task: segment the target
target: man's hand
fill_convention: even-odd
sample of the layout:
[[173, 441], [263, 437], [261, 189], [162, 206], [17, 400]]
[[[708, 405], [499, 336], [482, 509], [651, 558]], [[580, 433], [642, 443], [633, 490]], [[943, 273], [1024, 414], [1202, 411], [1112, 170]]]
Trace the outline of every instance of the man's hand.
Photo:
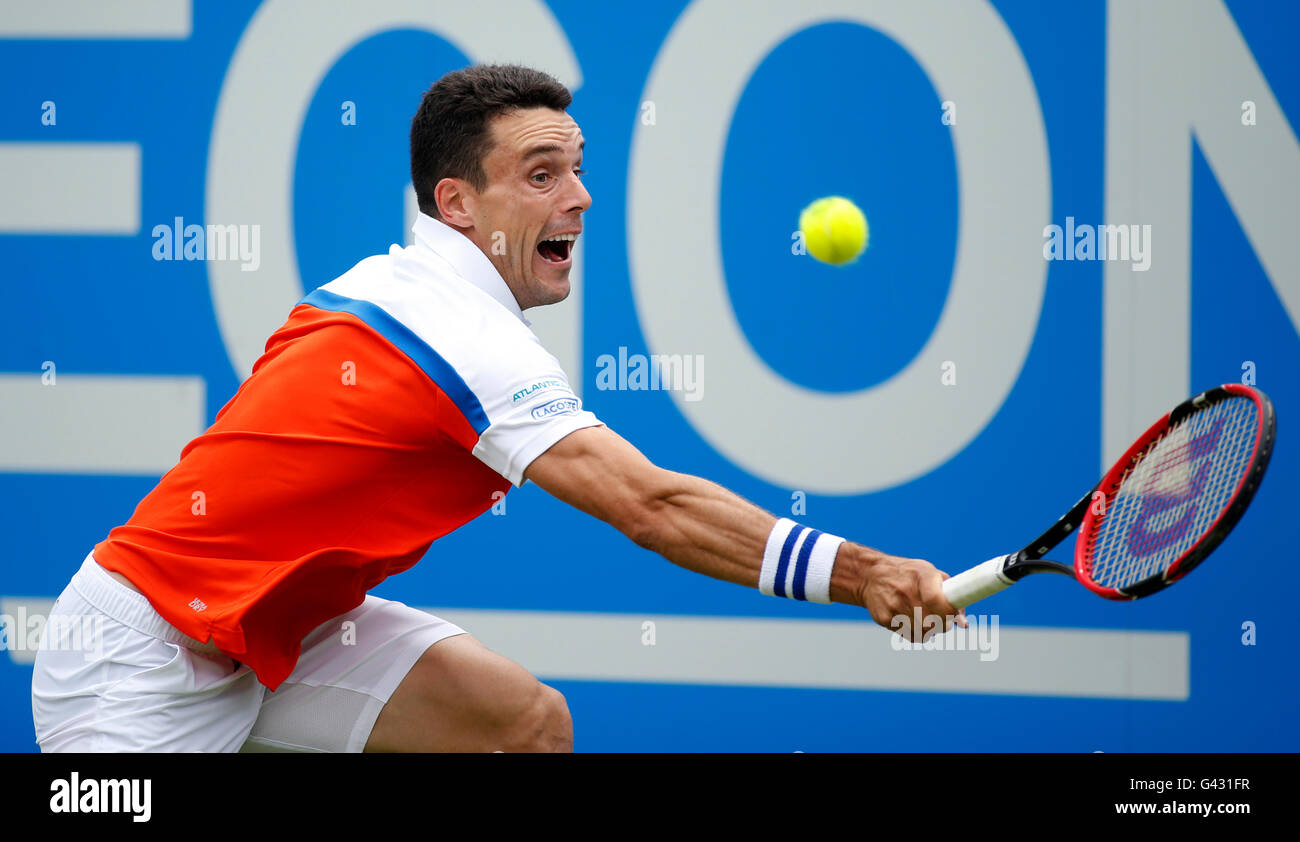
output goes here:
[[862, 546], [846, 542], [841, 548], [836, 563], [836, 575], [832, 584], [832, 598], [839, 597], [836, 601], [851, 602], [867, 609], [875, 622], [898, 633], [913, 642], [919, 642], [941, 631], [947, 631], [955, 624], [965, 628], [967, 624], [964, 612], [953, 607], [942, 594], [942, 581], [948, 577], [927, 561], [888, 555]]

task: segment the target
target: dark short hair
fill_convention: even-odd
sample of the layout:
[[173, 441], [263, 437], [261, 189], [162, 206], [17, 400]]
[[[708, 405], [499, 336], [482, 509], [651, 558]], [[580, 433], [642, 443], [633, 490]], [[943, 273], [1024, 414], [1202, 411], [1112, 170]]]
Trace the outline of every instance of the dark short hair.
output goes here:
[[493, 117], [520, 109], [543, 107], [563, 111], [572, 103], [572, 94], [549, 74], [518, 65], [476, 65], [444, 75], [424, 94], [420, 107], [412, 121], [410, 136], [411, 175], [421, 212], [439, 219], [434, 192], [436, 185], [447, 177], [464, 179], [480, 191], [487, 187], [487, 179], [482, 163], [491, 148], [490, 122]]

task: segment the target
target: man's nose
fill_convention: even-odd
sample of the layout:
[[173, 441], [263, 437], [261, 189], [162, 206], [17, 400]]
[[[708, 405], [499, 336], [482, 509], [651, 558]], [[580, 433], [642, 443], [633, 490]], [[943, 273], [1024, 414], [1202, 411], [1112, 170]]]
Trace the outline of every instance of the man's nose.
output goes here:
[[572, 204], [567, 208], [572, 211], [584, 212], [592, 205], [592, 198], [578, 175], [573, 174]]

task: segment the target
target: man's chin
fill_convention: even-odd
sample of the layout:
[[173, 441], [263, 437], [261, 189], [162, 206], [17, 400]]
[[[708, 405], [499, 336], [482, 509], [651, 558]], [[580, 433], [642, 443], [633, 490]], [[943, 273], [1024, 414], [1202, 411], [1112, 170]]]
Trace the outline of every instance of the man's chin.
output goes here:
[[566, 273], [563, 279], [547, 281], [539, 292], [539, 302], [537, 306], [545, 306], [562, 302], [570, 295], [571, 285]]
[[561, 268], [544, 265], [538, 268], [531, 285], [534, 298], [536, 302], [533, 306], [544, 306], [561, 302], [569, 296], [571, 289], [569, 274], [571, 266], [567, 265]]

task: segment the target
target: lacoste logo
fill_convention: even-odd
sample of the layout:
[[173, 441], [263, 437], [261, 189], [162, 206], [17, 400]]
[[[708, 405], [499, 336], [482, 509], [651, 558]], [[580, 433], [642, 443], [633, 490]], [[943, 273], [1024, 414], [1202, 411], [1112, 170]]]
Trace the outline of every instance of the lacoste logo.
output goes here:
[[552, 400], [532, 410], [532, 417], [539, 420], [562, 414], [573, 414], [579, 411], [580, 403], [576, 398], [567, 397]]

